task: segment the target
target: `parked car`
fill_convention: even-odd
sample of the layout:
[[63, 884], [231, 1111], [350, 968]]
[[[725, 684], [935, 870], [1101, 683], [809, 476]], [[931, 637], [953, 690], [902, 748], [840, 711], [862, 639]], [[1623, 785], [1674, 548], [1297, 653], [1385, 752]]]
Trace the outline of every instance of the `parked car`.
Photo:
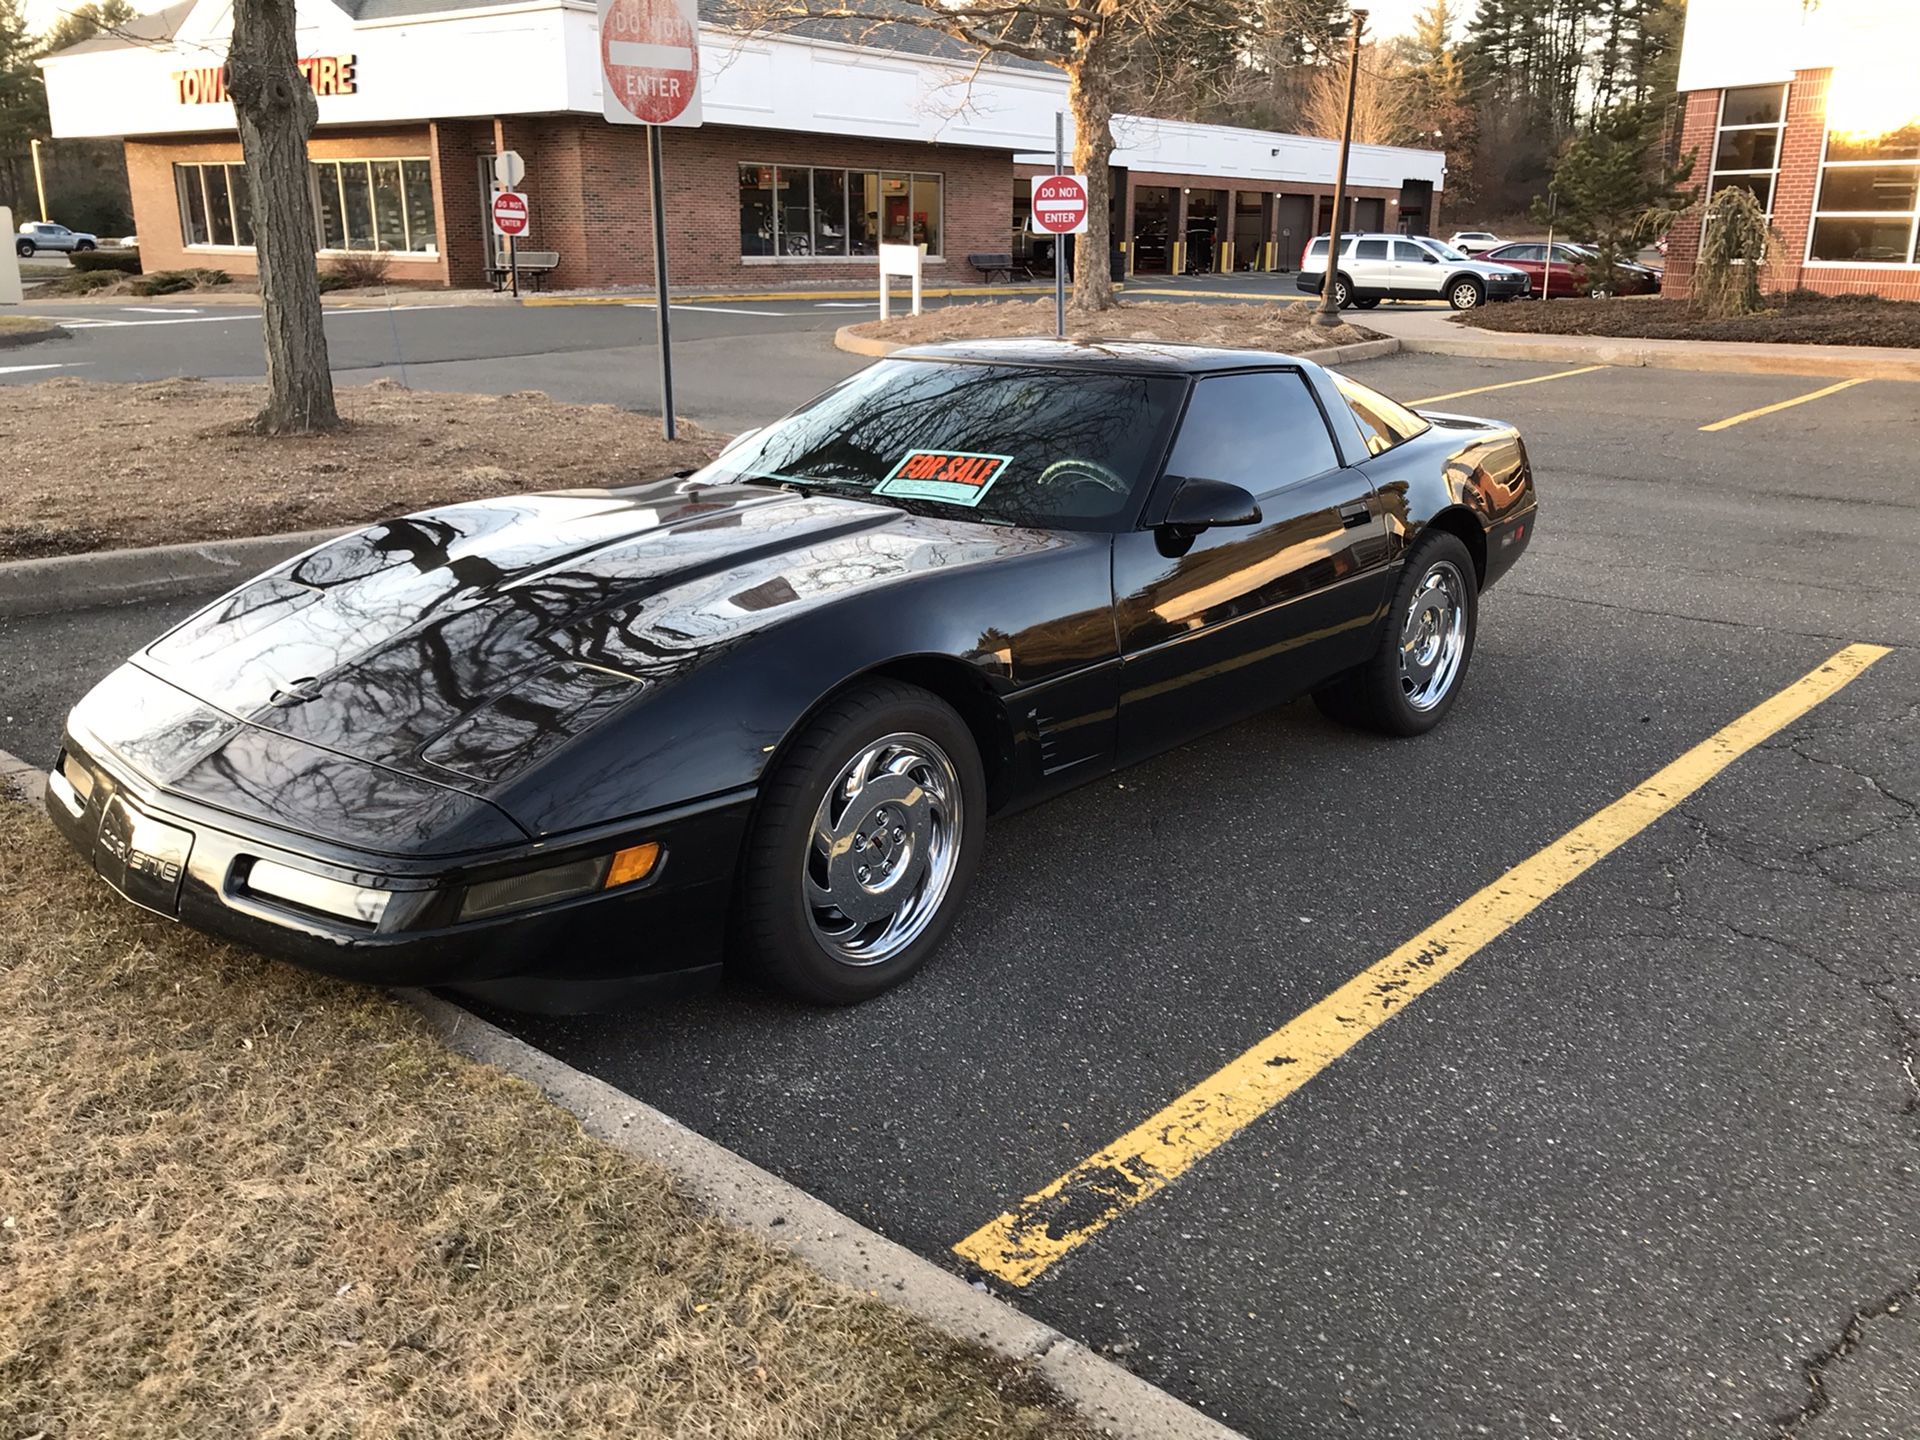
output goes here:
[[[1340, 307], [1374, 308], [1383, 299], [1446, 299], [1455, 310], [1467, 310], [1484, 303], [1525, 297], [1530, 287], [1525, 273], [1511, 267], [1479, 261], [1430, 238], [1381, 233], [1348, 232], [1341, 235], [1341, 258], [1335, 272], [1335, 300]], [[1323, 289], [1329, 237], [1319, 236], [1310, 241], [1303, 254], [1295, 286], [1303, 292], [1318, 294]]]
[[1306, 692], [1338, 720], [1401, 737], [1431, 730], [1458, 700], [1475, 646], [1479, 599], [1531, 542], [1537, 509], [1527, 447], [1506, 423], [1412, 410], [1303, 358], [1178, 345], [1011, 340], [898, 351], [683, 478], [459, 504], [372, 526], [309, 551], [235, 590], [139, 651], [72, 710], [46, 802], [64, 836], [131, 902], [313, 969], [384, 984], [451, 984], [502, 1003], [576, 1009], [641, 983], [742, 962], [811, 1001], [847, 1003], [878, 994], [916, 970], [948, 933], [986, 846], [985, 816], [1025, 806]]
[[16, 253], [22, 257], [29, 257], [41, 250], [65, 252], [90, 251], [98, 247], [98, 238], [90, 233], [74, 231], [65, 226], [46, 222], [27, 222], [19, 226], [16, 238]]
[[[1573, 243], [1516, 242], [1499, 247], [1485, 258], [1526, 271], [1534, 292], [1553, 298], [1597, 296], [1608, 292], [1602, 277], [1599, 252], [1591, 246]], [[1661, 272], [1632, 262], [1616, 262], [1612, 293], [1629, 295], [1658, 293], [1661, 286]]]
[[1469, 255], [1478, 255], [1497, 247], [1505, 243], [1492, 232], [1480, 230], [1454, 232], [1447, 243], [1453, 248]]

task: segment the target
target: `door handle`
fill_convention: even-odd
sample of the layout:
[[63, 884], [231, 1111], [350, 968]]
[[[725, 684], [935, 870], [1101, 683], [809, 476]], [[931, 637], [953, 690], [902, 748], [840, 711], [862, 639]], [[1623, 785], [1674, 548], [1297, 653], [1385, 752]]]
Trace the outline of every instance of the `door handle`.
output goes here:
[[1370, 510], [1367, 502], [1356, 502], [1339, 507], [1339, 513], [1344, 528], [1357, 528], [1368, 524], [1370, 519]]

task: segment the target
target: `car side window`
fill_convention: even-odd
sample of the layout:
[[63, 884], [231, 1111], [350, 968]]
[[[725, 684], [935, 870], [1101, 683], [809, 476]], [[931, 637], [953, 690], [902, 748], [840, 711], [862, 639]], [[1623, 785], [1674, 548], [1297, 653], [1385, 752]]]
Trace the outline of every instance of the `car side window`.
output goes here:
[[1430, 254], [1424, 248], [1409, 241], [1395, 241], [1393, 248], [1393, 257], [1396, 262], [1422, 264], [1427, 262]]
[[1557, 263], [1576, 264], [1581, 264], [1585, 261], [1579, 254], [1562, 246], [1554, 246], [1552, 252], [1552, 257]]
[[1184, 478], [1206, 478], [1239, 485], [1259, 499], [1315, 475], [1338, 468], [1340, 463], [1325, 421], [1303, 376], [1293, 370], [1209, 376], [1197, 381], [1167, 466], [1167, 474]]
[[1386, 240], [1359, 240], [1356, 247], [1356, 258], [1363, 260], [1385, 260], [1388, 253]]
[[1337, 372], [1328, 372], [1350, 409], [1370, 456], [1376, 456], [1430, 429], [1430, 424], [1412, 410]]

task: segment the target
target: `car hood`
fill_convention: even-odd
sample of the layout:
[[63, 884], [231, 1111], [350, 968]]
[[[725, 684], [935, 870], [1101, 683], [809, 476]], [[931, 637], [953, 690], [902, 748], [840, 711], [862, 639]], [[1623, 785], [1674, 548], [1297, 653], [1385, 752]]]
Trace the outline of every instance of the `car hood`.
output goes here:
[[604, 719], [752, 634], [814, 607], [885, 589], [935, 567], [942, 572], [1058, 542], [1045, 532], [934, 518], [853, 500], [747, 485], [712, 487], [666, 481], [623, 491], [566, 492], [515, 497], [388, 521], [321, 547], [235, 591], [157, 642], [132, 663], [223, 714], [313, 748], [488, 797]]

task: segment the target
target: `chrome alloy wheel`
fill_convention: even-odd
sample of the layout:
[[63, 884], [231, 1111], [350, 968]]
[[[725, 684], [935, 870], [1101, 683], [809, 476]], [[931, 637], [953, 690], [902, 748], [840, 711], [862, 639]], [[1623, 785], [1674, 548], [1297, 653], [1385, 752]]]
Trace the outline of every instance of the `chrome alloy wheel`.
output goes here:
[[945, 751], [932, 740], [918, 734], [894, 733], [873, 741], [843, 767], [824, 795], [814, 817], [804, 879], [806, 908], [813, 933], [842, 964], [874, 966], [896, 957], [923, 934], [945, 899], [957, 868], [962, 833], [962, 792], [958, 773]]
[[1463, 575], [1451, 561], [1437, 560], [1429, 567], [1416, 589], [1403, 620], [1400, 642], [1400, 680], [1407, 702], [1416, 711], [1429, 711], [1448, 695], [1460, 671], [1466, 649], [1467, 603]]

